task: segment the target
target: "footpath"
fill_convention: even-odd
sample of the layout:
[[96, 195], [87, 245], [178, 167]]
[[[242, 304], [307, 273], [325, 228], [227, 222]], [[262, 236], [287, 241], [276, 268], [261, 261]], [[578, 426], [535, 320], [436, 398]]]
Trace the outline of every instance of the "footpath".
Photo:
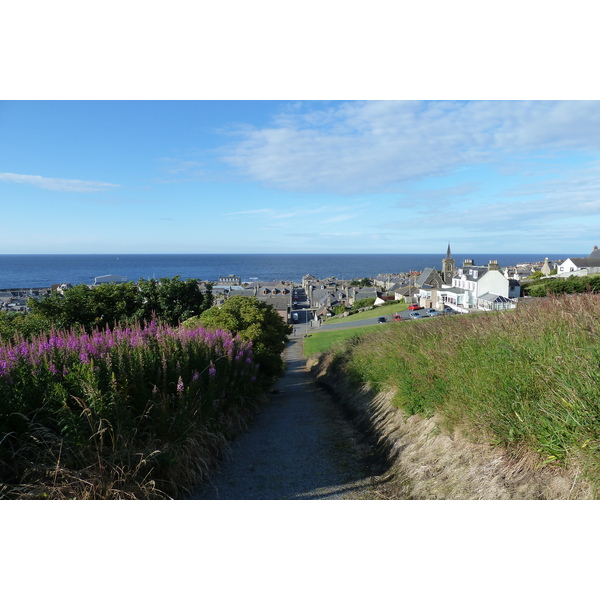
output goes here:
[[233, 443], [220, 469], [191, 499], [220, 500], [331, 499], [359, 499], [372, 498], [371, 491], [378, 475], [376, 464], [370, 457], [370, 448], [326, 392], [317, 386], [307, 371], [302, 351], [302, 338], [291, 338], [285, 350], [287, 370], [279, 381], [272, 400], [255, 419], [250, 430]]

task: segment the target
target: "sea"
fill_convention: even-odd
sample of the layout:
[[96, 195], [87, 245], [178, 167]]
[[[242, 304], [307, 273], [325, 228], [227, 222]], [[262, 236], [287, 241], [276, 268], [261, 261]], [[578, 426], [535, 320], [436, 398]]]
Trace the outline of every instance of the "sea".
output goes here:
[[[235, 275], [241, 277], [243, 282], [285, 280], [299, 283], [307, 273], [319, 279], [335, 276], [340, 279], [371, 277], [381, 274], [421, 271], [427, 267], [441, 269], [444, 254], [88, 254], [22, 254], [0, 255], [0, 289], [30, 288], [49, 287], [54, 284], [69, 283], [75, 285], [80, 283], [93, 284], [95, 277], [106, 275], [120, 275], [131, 281], [146, 279], [179, 276], [183, 279], [193, 278], [205, 281], [217, 281], [220, 276]], [[452, 254], [457, 266], [462, 266], [464, 259], [472, 259], [475, 265], [487, 265], [492, 258], [498, 261], [500, 267], [543, 261], [547, 255], [525, 254], [480, 254], [470, 255]]]

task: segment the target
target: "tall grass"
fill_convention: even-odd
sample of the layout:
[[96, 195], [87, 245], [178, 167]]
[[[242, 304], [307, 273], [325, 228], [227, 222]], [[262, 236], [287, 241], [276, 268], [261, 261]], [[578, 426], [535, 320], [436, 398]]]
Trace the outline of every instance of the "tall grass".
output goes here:
[[19, 339], [0, 347], [0, 497], [84, 497], [89, 498], [178, 496], [200, 483], [228, 436], [245, 422], [259, 395], [258, 369], [252, 357], [252, 344], [223, 331], [172, 328], [152, 322], [146, 327], [137, 326], [92, 332], [52, 332], [29, 341]]
[[450, 429], [459, 427], [475, 440], [504, 446], [517, 455], [529, 454], [540, 457], [538, 462], [580, 467], [593, 480], [600, 481], [600, 295], [582, 295], [549, 298], [518, 310], [459, 317], [429, 319], [413, 323], [400, 323], [348, 344], [335, 347], [336, 361], [358, 383], [368, 382], [376, 389], [394, 389], [395, 403], [408, 414], [442, 415], [444, 425]]

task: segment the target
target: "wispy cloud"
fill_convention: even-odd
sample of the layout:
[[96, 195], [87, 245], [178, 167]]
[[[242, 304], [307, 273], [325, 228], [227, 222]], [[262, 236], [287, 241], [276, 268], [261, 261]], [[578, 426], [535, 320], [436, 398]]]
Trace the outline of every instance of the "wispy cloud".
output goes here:
[[226, 213], [222, 216], [231, 216], [254, 215], [270, 215], [275, 212], [271, 209], [266, 208], [264, 209], [257, 209], [251, 210], [241, 211]]
[[[266, 217], [274, 221], [297, 219], [302, 217], [311, 218], [323, 215], [335, 215], [328, 218], [320, 218], [314, 221], [314, 224], [320, 224], [344, 221], [357, 217], [359, 213], [364, 211], [370, 204], [366, 203], [361, 205], [333, 206], [328, 205], [311, 208], [300, 208], [288, 211], [266, 208], [226, 213], [222, 216], [232, 217], [253, 215]], [[351, 215], [349, 211], [353, 211]]]
[[235, 131], [238, 141], [222, 149], [222, 159], [252, 179], [270, 187], [296, 191], [316, 191], [344, 194], [392, 191], [402, 182], [446, 174], [462, 165], [489, 162], [542, 148], [546, 152], [599, 150], [600, 104], [592, 101], [550, 102], [402, 102], [382, 101], [378, 102], [351, 102], [332, 105], [289, 105], [288, 112], [276, 116], [271, 127], [244, 127]]
[[320, 222], [323, 224], [328, 224], [342, 222], [350, 220], [355, 218], [359, 215], [357, 214], [341, 214], [343, 215], [338, 215], [324, 220]]
[[433, 228], [453, 228], [471, 232], [480, 231], [487, 235], [491, 232], [509, 232], [514, 235], [515, 231], [527, 232], [528, 237], [532, 231], [540, 228], [548, 234], [548, 227], [555, 227], [560, 237], [571, 220], [585, 220], [600, 224], [600, 163], [593, 162], [584, 168], [574, 169], [565, 169], [561, 177], [541, 182], [522, 184], [506, 191], [494, 201], [480, 200], [469, 206], [459, 206], [455, 203], [449, 206], [437, 205], [435, 210], [422, 215], [415, 211], [408, 215], [405, 208], [402, 220], [379, 224], [382, 229]]
[[72, 179], [50, 178], [37, 175], [26, 175], [10, 173], [0, 173], [0, 181], [29, 185], [39, 188], [53, 191], [83, 193], [99, 192], [121, 187], [121, 185], [96, 181], [87, 181]]

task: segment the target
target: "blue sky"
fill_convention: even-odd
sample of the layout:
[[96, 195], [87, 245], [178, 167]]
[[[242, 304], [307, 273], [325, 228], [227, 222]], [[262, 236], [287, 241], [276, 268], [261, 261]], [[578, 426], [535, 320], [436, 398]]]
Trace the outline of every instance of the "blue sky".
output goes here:
[[600, 239], [600, 104], [592, 101], [136, 101], [1, 101], [0, 105], [0, 193], [3, 217], [0, 226], [0, 253], [217, 253], [258, 252], [319, 253], [438, 252], [450, 241], [455, 252], [527, 252], [560, 255], [585, 255]]

